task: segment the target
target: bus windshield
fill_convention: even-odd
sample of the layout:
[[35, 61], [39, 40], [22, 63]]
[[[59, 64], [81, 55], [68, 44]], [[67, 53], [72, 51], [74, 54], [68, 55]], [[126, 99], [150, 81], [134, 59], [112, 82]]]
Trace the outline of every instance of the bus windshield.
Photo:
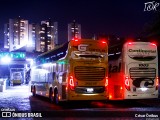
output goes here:
[[102, 59], [102, 58], [106, 57], [106, 55], [99, 52], [93, 53], [89, 52], [91, 53], [86, 52], [82, 52], [84, 53], [77, 51], [73, 51], [72, 55], [73, 53], [72, 58], [75, 59], [88, 58]]
[[130, 58], [135, 60], [142, 61], [150, 61], [155, 59], [157, 55], [157, 53], [156, 46], [150, 43], [148, 43], [138, 44], [138, 42], [136, 43], [132, 44], [134, 43], [128, 45], [127, 49], [128, 48], [127, 52], [128, 51], [127, 53]]

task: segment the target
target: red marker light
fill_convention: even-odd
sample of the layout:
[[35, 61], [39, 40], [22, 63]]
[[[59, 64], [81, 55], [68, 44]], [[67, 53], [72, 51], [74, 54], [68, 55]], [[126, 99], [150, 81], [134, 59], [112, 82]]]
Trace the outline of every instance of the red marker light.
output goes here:
[[72, 38], [73, 41], [77, 42], [78, 40], [78, 38]]
[[103, 44], [107, 43], [105, 42], [107, 41], [102, 41]]
[[151, 43], [151, 45], [156, 46], [156, 44], [155, 43]]
[[127, 44], [131, 45], [133, 43], [130, 42]]

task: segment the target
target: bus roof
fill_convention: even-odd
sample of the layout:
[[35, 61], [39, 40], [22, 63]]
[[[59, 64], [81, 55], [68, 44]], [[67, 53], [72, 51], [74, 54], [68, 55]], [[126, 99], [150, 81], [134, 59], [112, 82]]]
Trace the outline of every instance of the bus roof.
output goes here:
[[[37, 56], [37, 58], [40, 57], [47, 55], [54, 52], [55, 51], [62, 48], [67, 45], [70, 43], [68, 42], [74, 42], [74, 40], [71, 40], [67, 42], [56, 47], [56, 48], [49, 51], [43, 53]], [[78, 39], [78, 41], [97, 41], [98, 43], [98, 40], [88, 39]]]
[[65, 42], [67, 43], [64, 43], [49, 51], [43, 53], [37, 56], [37, 57], [41, 57], [53, 52], [53, 51], [58, 50], [58, 49], [63, 47], [65, 45], [69, 43], [70, 42]]

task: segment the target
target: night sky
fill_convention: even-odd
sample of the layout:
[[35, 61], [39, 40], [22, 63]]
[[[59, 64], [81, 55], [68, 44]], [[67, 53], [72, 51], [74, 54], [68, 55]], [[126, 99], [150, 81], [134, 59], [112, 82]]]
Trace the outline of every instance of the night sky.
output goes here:
[[3, 38], [3, 34], [4, 24], [8, 22], [10, 18], [13, 19], [21, 15], [21, 18], [29, 20], [29, 23], [40, 23], [41, 20], [45, 20], [49, 18], [58, 23], [59, 29], [59, 43], [63, 43], [63, 42], [67, 41], [67, 24], [75, 20], [81, 25], [82, 29], [82, 38], [91, 38], [95, 34], [110, 34], [115, 35], [121, 37], [135, 37], [139, 35], [145, 25], [153, 19], [155, 11], [144, 11], [145, 3], [151, 0], [0, 0], [0, 40], [2, 45]]

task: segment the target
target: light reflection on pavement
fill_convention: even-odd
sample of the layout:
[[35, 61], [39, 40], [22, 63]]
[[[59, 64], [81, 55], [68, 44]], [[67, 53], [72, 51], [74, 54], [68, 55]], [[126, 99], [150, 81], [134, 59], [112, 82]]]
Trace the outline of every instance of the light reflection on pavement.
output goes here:
[[15, 86], [11, 87], [3, 92], [0, 92], [0, 97], [1, 101], [0, 104], [0, 108], [9, 108], [14, 109], [20, 111], [30, 111], [30, 107], [29, 96], [31, 95], [31, 91], [30, 93], [28, 86], [22, 85], [24, 86]]
[[[61, 105], [63, 106], [58, 106], [50, 103], [47, 100], [40, 97], [32, 97], [29, 87], [25, 85], [21, 85], [23, 86], [19, 86], [9, 87], [10, 88], [3, 92], [0, 92], [0, 105], [1, 111], [8, 108], [12, 110], [13, 109], [15, 109], [15, 111], [25, 111], [29, 112], [36, 111], [42, 111], [46, 114], [50, 113], [52, 115], [50, 116], [55, 115], [55, 117], [49, 119], [60, 120], [64, 119], [67, 120], [90, 120], [92, 117], [92, 120], [97, 120], [115, 119], [119, 120], [118, 117], [110, 117], [106, 118], [107, 115], [111, 116], [110, 113], [114, 115], [117, 115], [114, 113], [118, 113], [119, 117], [127, 114], [131, 114], [129, 116], [135, 117], [134, 116], [135, 114], [139, 114], [140, 112], [145, 113], [154, 111], [152, 112], [156, 114], [158, 113], [156, 111], [160, 112], [160, 107], [156, 107], [156, 106], [160, 106], [160, 102], [158, 105], [159, 100], [154, 100], [155, 101], [158, 103], [156, 105], [153, 101], [153, 100], [139, 100], [138, 102], [133, 102], [133, 106], [130, 102], [127, 103], [119, 101], [120, 102], [108, 102], [104, 103], [98, 102], [91, 102], [89, 105], [73, 103], [65, 104]], [[35, 120], [35, 118], [17, 118], [15, 119], [11, 118], [8, 120]], [[50, 118], [42, 118], [38, 118], [38, 120], [47, 120]], [[121, 119], [131, 120], [129, 118], [121, 117]], [[71, 116], [66, 118], [67, 115], [71, 115]], [[152, 103], [151, 106], [148, 104]], [[97, 117], [98, 115], [102, 117]], [[75, 117], [77, 116], [82, 116], [80, 117]], [[46, 111], [48, 111], [48, 112], [44, 112]], [[133, 112], [135, 113], [130, 113]]]

